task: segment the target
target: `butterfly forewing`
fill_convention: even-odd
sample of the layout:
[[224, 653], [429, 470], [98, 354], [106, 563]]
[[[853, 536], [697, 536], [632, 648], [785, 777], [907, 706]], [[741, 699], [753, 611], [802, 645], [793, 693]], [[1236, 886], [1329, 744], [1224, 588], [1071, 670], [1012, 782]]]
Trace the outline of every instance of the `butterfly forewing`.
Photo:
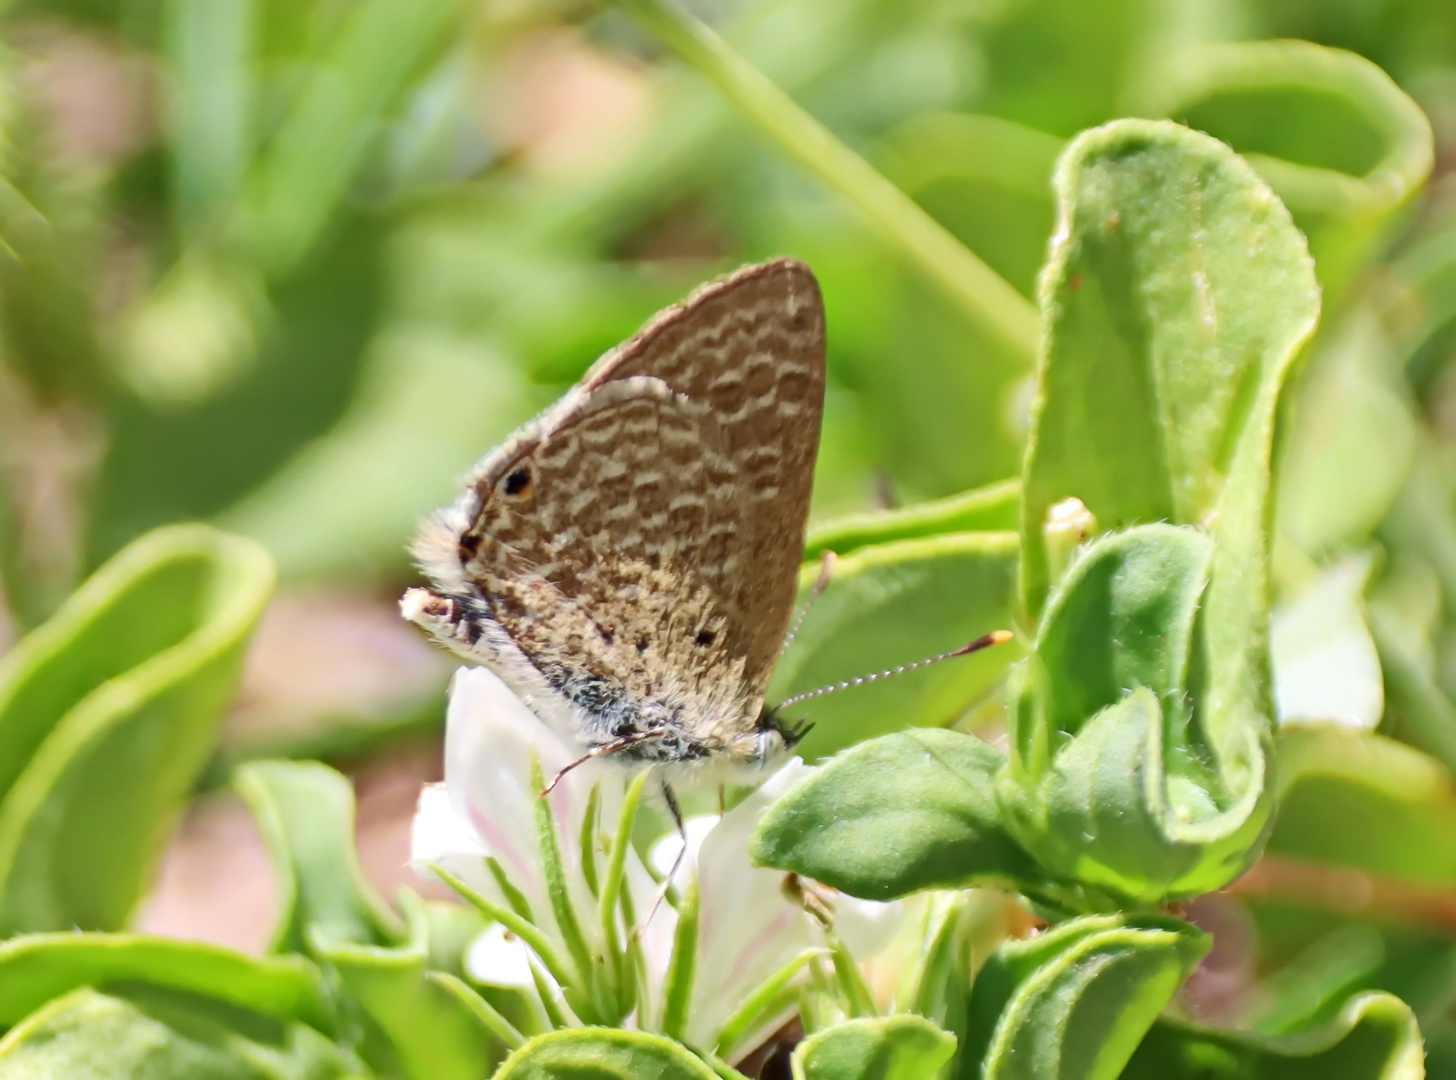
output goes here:
[[740, 529], [734, 464], [711, 444], [698, 420], [671, 394], [643, 393], [618, 398], [552, 426], [545, 437], [521, 449], [487, 499], [472, 537], [480, 538], [470, 565], [492, 617], [556, 687], [585, 683], [614, 686], [638, 698], [701, 687], [704, 681], [734, 676], [722, 660], [743, 656], [746, 644], [722, 598], [739, 555], [735, 548]]
[[761, 690], [769, 678], [791, 616], [821, 424], [825, 367], [824, 313], [818, 285], [809, 269], [795, 260], [782, 259], [745, 269], [698, 292], [685, 303], [658, 316], [626, 344], [604, 358], [584, 379], [585, 388], [642, 374], [657, 377], [707, 412], [721, 434], [721, 446], [736, 468], [740, 527], [733, 547], [739, 563], [727, 578], [723, 600], [747, 639], [746, 658], [749, 676]]

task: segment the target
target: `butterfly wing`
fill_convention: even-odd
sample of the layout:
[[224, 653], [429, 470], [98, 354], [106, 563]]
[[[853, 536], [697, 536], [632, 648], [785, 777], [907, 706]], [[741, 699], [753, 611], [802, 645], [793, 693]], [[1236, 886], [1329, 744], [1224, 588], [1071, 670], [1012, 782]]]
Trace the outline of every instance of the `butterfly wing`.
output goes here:
[[791, 618], [821, 424], [825, 374], [824, 312], [818, 285], [809, 269], [797, 260], [781, 259], [747, 268], [701, 289], [684, 303], [661, 314], [589, 372], [582, 385], [587, 389], [638, 376], [656, 377], [682, 395], [716, 427], [716, 440], [735, 470], [737, 527], [720, 596], [742, 633], [749, 678], [765, 688]]
[[500, 633], [555, 690], [571, 683], [573, 700], [599, 712], [617, 698], [734, 699], [756, 711], [791, 616], [820, 424], [824, 379], [823, 311], [817, 285], [806, 267], [790, 259], [742, 269], [653, 318], [637, 335], [602, 358], [575, 389], [482, 462], [453, 518], [422, 545], [423, 560], [437, 583], [482, 617], [465, 642], [511, 682], [510, 664], [500, 664]]

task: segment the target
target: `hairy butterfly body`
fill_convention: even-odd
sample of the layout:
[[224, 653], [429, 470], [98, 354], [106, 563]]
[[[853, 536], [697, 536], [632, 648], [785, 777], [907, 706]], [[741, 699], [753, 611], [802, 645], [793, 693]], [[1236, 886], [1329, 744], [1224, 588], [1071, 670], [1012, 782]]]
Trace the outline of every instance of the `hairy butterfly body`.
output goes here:
[[813, 274], [797, 260], [779, 259], [741, 269], [652, 318], [635, 336], [600, 359], [577, 386], [480, 463], [456, 504], [428, 521], [413, 549], [434, 587], [406, 592], [402, 611], [461, 655], [494, 671], [541, 717], [591, 752], [641, 764], [765, 763], [798, 737], [763, 701], [792, 614], [823, 403], [825, 338], [822, 302]]

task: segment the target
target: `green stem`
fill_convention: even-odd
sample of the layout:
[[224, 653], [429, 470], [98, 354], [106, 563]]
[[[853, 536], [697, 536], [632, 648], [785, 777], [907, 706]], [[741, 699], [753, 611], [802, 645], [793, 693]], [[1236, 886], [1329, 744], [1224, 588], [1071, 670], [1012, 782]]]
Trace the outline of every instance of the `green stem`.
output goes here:
[[874, 1017], [880, 1014], [872, 992], [857, 964], [837, 936], [830, 934], [829, 941], [832, 962], [844, 1004], [853, 1017]]
[[570, 974], [541, 930], [509, 908], [500, 906], [482, 895], [460, 878], [438, 864], [428, 864], [430, 870], [463, 899], [489, 919], [499, 923], [522, 940], [560, 984], [570, 983]]
[[684, 1040], [692, 991], [695, 979], [698, 948], [699, 898], [698, 879], [695, 871], [688, 884], [679, 910], [672, 951], [663, 985], [664, 998], [661, 1030], [663, 1034], [680, 1042]]
[[516, 1027], [488, 1002], [460, 979], [448, 973], [436, 971], [425, 971], [424, 976], [427, 982], [432, 982], [463, 1004], [511, 1051], [525, 1044], [526, 1038]]
[[533, 801], [540, 850], [549, 901], [562, 939], [577, 969], [581, 986], [585, 990], [595, 986], [595, 968], [592, 953], [578, 920], [569, 886], [555, 821], [549, 801], [545, 796], [545, 783], [539, 758], [533, 754], [530, 773], [533, 792], [539, 793]]
[[736, 1049], [739, 1042], [756, 1025], [767, 1019], [770, 1011], [780, 1000], [780, 996], [807, 963], [826, 954], [827, 950], [820, 948], [810, 948], [798, 954], [771, 975], [743, 1001], [724, 1023], [715, 1040], [715, 1053], [726, 1055]]
[[[626, 859], [631, 843], [631, 836], [644, 786], [649, 775], [649, 771], [642, 771], [628, 788], [621, 807], [615, 833], [599, 895], [599, 916], [606, 955], [610, 964], [614, 983], [619, 993], [625, 993], [633, 975], [629, 956], [623, 951], [618, 931], [619, 899], [623, 894]], [[628, 922], [625, 929], [628, 935], [632, 934], [633, 926]]]
[[1028, 364], [1036, 354], [1040, 322], [1034, 305], [968, 249], [917, 204], [835, 136], [705, 25], [667, 0], [620, 0], [620, 5], [635, 16], [683, 60], [719, 87], [726, 97], [795, 159], [856, 205], [887, 238], [955, 301], [971, 321]]

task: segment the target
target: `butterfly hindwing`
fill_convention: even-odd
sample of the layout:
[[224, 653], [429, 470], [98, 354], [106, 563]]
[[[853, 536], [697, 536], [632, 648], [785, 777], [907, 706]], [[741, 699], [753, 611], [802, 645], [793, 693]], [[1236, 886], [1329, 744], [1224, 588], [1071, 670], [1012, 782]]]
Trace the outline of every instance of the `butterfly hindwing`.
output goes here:
[[720, 442], [736, 469], [742, 526], [737, 549], [753, 573], [735, 575], [729, 584], [738, 614], [752, 640], [748, 655], [749, 676], [765, 688], [791, 617], [821, 424], [825, 376], [824, 312], [818, 285], [808, 268], [794, 259], [780, 259], [745, 269], [701, 289], [681, 305], [659, 315], [623, 346], [603, 358], [583, 380], [584, 388], [645, 374], [659, 379], [707, 413], [721, 434]]

